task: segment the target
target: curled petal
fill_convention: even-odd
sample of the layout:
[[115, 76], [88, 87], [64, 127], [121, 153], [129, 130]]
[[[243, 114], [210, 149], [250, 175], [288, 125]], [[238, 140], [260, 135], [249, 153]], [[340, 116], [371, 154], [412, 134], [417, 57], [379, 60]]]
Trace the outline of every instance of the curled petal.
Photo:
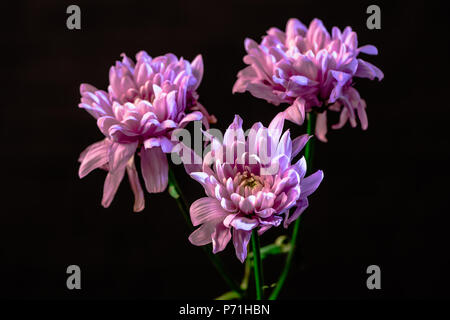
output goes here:
[[201, 112], [196, 111], [191, 113], [190, 113], [183, 118], [178, 125], [181, 128], [185, 127], [189, 122], [200, 120], [204, 117], [203, 116]]
[[245, 260], [247, 256], [247, 246], [249, 241], [251, 237], [251, 231], [249, 231], [233, 229], [233, 242], [235, 249], [236, 255], [241, 262], [243, 263]]
[[366, 54], [373, 55], [377, 55], [378, 53], [378, 51], [376, 47], [372, 45], [365, 45], [359, 48], [358, 47], [358, 51]]
[[144, 194], [140, 183], [133, 156], [128, 162], [126, 167], [128, 176], [130, 183], [131, 188], [134, 194], [135, 199], [134, 206], [134, 212], [139, 212], [143, 210], [145, 206]]
[[365, 130], [367, 129], [368, 125], [368, 120], [366, 110], [365, 112], [366, 105], [365, 101], [362, 99], [361, 99], [358, 106], [357, 110], [358, 116], [360, 120], [362, 129]]
[[302, 197], [306, 197], [313, 193], [318, 187], [323, 179], [323, 172], [322, 170], [318, 170], [313, 174], [303, 179], [300, 184], [301, 188], [301, 195]]
[[287, 228], [290, 224], [291, 223], [300, 217], [300, 216], [308, 206], [309, 205], [308, 200], [306, 197], [304, 198], [302, 198], [296, 203], [297, 207], [292, 215], [289, 216], [288, 213], [286, 216], [283, 224], [284, 228]]
[[191, 64], [192, 72], [195, 78], [197, 79], [196, 86], [194, 89], [196, 89], [202, 80], [204, 68], [202, 56], [201, 55], [197, 55]]
[[292, 152], [291, 159], [292, 159], [301, 151], [312, 136], [312, 135], [305, 134], [295, 138], [292, 142]]
[[237, 216], [231, 221], [230, 225], [237, 230], [241, 230], [250, 231], [259, 225], [259, 224], [258, 220], [245, 217], [241, 216]]
[[297, 124], [298, 125], [302, 125], [304, 121], [305, 117], [305, 100], [301, 98], [297, 98], [291, 106], [287, 108], [284, 112], [285, 116], [286, 119]]
[[326, 134], [327, 132], [327, 117], [326, 110], [325, 112], [318, 114], [317, 117], [316, 123], [315, 134], [319, 140], [323, 142], [327, 142]]

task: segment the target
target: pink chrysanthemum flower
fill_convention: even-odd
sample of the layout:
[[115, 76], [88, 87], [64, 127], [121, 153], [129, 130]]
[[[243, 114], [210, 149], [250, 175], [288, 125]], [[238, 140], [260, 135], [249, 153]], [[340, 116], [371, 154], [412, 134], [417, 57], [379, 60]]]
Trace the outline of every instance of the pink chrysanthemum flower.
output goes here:
[[163, 192], [168, 184], [168, 163], [165, 153], [170, 153], [175, 145], [170, 138], [175, 129], [184, 127], [188, 122], [205, 118], [200, 111], [186, 112], [199, 104], [196, 100], [198, 96], [195, 91], [199, 85], [203, 74], [203, 63], [200, 55], [191, 63], [170, 53], [153, 59], [146, 52], [142, 51], [136, 55], [137, 63], [135, 64], [123, 54], [123, 60], [110, 68], [109, 76], [110, 84], [107, 92], [86, 84], [80, 85], [81, 101], [78, 107], [86, 109], [97, 121], [97, 125], [106, 138], [88, 147], [80, 156], [79, 175], [81, 179], [96, 168], [102, 168], [108, 171], [104, 186], [102, 205], [107, 208], [111, 203], [126, 170], [135, 196], [134, 211], [142, 211], [145, 205], [143, 191], [140, 184], [134, 160], [134, 154], [138, 149], [141, 160], [141, 170], [147, 191], [151, 193]]
[[[279, 226], [284, 220], [284, 228], [299, 217], [308, 205], [308, 196], [316, 190], [323, 178], [323, 174], [320, 170], [305, 178], [306, 164], [304, 157], [294, 164], [290, 164], [292, 160], [302, 149], [310, 137], [303, 135], [291, 141], [289, 130], [281, 136], [284, 123], [284, 116], [281, 112], [266, 129], [261, 123], [254, 124], [246, 139], [242, 126], [242, 119], [237, 115], [227, 130], [222, 143], [217, 138], [212, 138], [211, 149], [204, 157], [203, 164], [189, 169], [191, 177], [201, 183], [205, 190], [207, 196], [194, 202], [189, 210], [194, 226], [202, 225], [190, 235], [189, 240], [195, 245], [201, 246], [212, 242], [214, 254], [224, 249], [232, 237], [237, 257], [242, 262], [246, 259], [248, 242], [255, 227], [260, 234], [274, 226]], [[295, 211], [289, 216], [289, 209], [296, 207]]]
[[285, 111], [286, 118], [300, 125], [304, 122], [305, 112], [319, 111], [316, 124], [316, 135], [321, 141], [326, 141], [327, 123], [327, 110], [340, 112], [340, 121], [332, 126], [333, 129], [341, 128], [349, 119], [351, 126], [356, 127], [356, 114], [361, 122], [362, 129], [366, 129], [368, 125], [365, 102], [353, 86], [353, 78], [357, 77], [382, 80], [383, 74], [380, 69], [370, 63], [358, 58], [359, 53], [374, 55], [378, 53], [376, 47], [367, 45], [358, 48], [357, 34], [348, 26], [341, 32], [339, 28], [333, 26], [331, 36], [320, 20], [314, 19], [308, 28], [296, 19], [290, 19], [287, 24], [286, 33], [276, 28], [269, 29], [260, 44], [250, 39], [245, 39], [245, 48], [248, 54], [243, 59], [249, 66], [239, 72], [237, 80], [233, 88], [233, 93], [248, 91], [255, 97], [263, 99], [275, 105], [286, 103], [291, 104]]

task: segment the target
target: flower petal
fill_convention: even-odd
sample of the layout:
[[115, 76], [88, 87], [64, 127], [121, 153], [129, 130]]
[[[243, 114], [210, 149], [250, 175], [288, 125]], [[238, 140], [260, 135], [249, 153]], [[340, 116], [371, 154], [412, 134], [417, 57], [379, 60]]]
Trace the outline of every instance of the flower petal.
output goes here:
[[203, 117], [202, 113], [198, 111], [196, 111], [191, 113], [190, 113], [187, 115], [180, 121], [179, 126], [181, 128], [185, 127], [188, 123], [194, 121], [201, 120]]
[[208, 244], [212, 242], [212, 234], [215, 230], [216, 225], [208, 224], [204, 224], [201, 226], [193, 232], [191, 234], [188, 239], [194, 245], [198, 246], [202, 246]]
[[198, 54], [195, 58], [191, 63], [192, 73], [197, 80], [196, 85], [194, 89], [196, 89], [199, 85], [202, 80], [204, 69], [203, 61], [202, 59], [202, 55]]
[[114, 172], [109, 172], [105, 180], [104, 185], [103, 195], [102, 202], [103, 207], [108, 208], [111, 203], [123, 178], [125, 171], [125, 167], [121, 167], [113, 173]]
[[302, 125], [304, 121], [305, 117], [305, 100], [301, 98], [297, 98], [291, 106], [287, 108], [284, 112], [285, 118], [286, 119], [297, 124], [298, 125]]
[[224, 250], [231, 238], [231, 231], [229, 228], [225, 227], [223, 223], [218, 223], [215, 229], [215, 230], [212, 235], [213, 253], [215, 254], [219, 252]]
[[190, 215], [192, 222], [194, 226], [198, 226], [198, 225], [222, 219], [223, 220], [228, 214], [221, 206], [219, 201], [215, 199], [207, 197], [204, 197], [197, 200], [191, 205], [190, 210]]
[[149, 149], [141, 148], [140, 157], [141, 155], [141, 167], [142, 173], [147, 191], [151, 193], [158, 193], [163, 191], [166, 189], [168, 182], [168, 164], [166, 155], [162, 151], [160, 147], [156, 147]]
[[233, 242], [235, 249], [236, 255], [241, 262], [242, 263], [244, 262], [247, 256], [247, 246], [252, 234], [250, 231], [241, 230], [233, 229]]
[[131, 188], [134, 194], [135, 200], [134, 205], [134, 209], [133, 207], [134, 212], [139, 212], [143, 210], [145, 206], [144, 194], [140, 183], [133, 156], [129, 161], [126, 168]]
[[280, 136], [281, 136], [282, 132], [284, 126], [285, 116], [284, 112], [279, 112], [271, 122], [268, 127], [269, 133], [270, 137], [271, 136], [273, 141], [277, 144], [278, 144]]
[[327, 142], [328, 141], [326, 137], [327, 129], [327, 117], [326, 110], [325, 112], [318, 114], [317, 117], [316, 123], [315, 134], [319, 140], [323, 142]]
[[285, 229], [286, 228], [294, 221], [299, 218], [299, 217], [309, 205], [308, 200], [306, 197], [304, 198], [302, 198], [297, 201], [297, 207], [292, 215], [286, 214], [283, 225]]
[[292, 142], [292, 152], [291, 159], [292, 159], [301, 151], [312, 136], [312, 135], [305, 134], [295, 138]]
[[138, 144], [137, 140], [136, 142], [124, 144], [120, 143], [113, 143], [110, 148], [109, 153], [109, 170], [112, 172], [124, 168], [129, 160], [135, 152]]
[[81, 162], [79, 170], [79, 177], [82, 178], [95, 169], [103, 166], [108, 163], [109, 159], [108, 155], [110, 143], [109, 140], [105, 139], [91, 145], [84, 150], [80, 156], [80, 160]]
[[241, 230], [250, 231], [259, 225], [259, 223], [257, 219], [253, 219], [242, 216], [236, 216], [230, 223], [230, 224], [233, 228], [237, 230]]
[[305, 178], [300, 182], [301, 192], [301, 197], [306, 197], [313, 193], [318, 187], [323, 179], [324, 175], [322, 170], [319, 170]]

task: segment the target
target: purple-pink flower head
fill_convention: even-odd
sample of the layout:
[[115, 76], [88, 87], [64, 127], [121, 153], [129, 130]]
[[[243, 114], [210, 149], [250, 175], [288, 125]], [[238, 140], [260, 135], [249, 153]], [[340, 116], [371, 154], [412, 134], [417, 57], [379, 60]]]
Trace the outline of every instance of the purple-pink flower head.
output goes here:
[[[194, 202], [189, 210], [194, 226], [202, 225], [190, 235], [189, 240], [195, 245], [204, 245], [213, 242], [213, 253], [222, 252], [232, 237], [237, 257], [242, 263], [247, 255], [247, 245], [253, 229], [257, 229], [260, 235], [271, 227], [278, 226], [283, 222], [285, 228], [308, 207], [308, 196], [314, 192], [322, 181], [323, 174], [320, 170], [305, 178], [306, 163], [303, 157], [292, 165], [292, 160], [303, 148], [309, 138], [307, 134], [292, 140], [289, 131], [283, 132], [284, 114], [280, 113], [266, 129], [261, 123], [254, 124], [246, 136], [242, 128], [242, 119], [237, 115], [225, 134], [222, 142], [216, 138], [211, 137], [210, 150], [205, 156], [202, 165], [190, 167], [190, 175], [204, 187], [207, 197], [201, 198]], [[291, 215], [288, 211], [296, 207]]]
[[154, 85], [158, 86], [165, 92], [177, 91], [176, 100], [178, 106], [183, 106], [190, 111], [200, 110], [204, 115], [205, 119], [212, 123], [216, 122], [215, 117], [208, 114], [206, 110], [198, 101], [198, 95], [196, 91], [199, 86], [203, 76], [203, 63], [202, 56], [198, 55], [191, 63], [170, 53], [154, 58], [150, 57], [145, 51], [141, 51], [136, 56], [136, 64], [124, 54], [122, 54], [122, 61], [117, 61], [115, 65], [110, 68], [109, 75], [110, 84], [108, 88], [109, 93], [112, 100], [123, 104], [130, 102], [134, 103], [137, 99], [151, 101], [155, 98]]
[[134, 162], [134, 154], [138, 149], [141, 160], [141, 170], [147, 191], [151, 193], [163, 192], [168, 184], [168, 163], [165, 153], [170, 153], [175, 145], [170, 138], [175, 129], [184, 127], [188, 122], [206, 118], [200, 111], [189, 112], [197, 105], [197, 95], [195, 91], [199, 85], [203, 74], [203, 65], [201, 56], [197, 56], [192, 63], [169, 54], [152, 59], [146, 52], [142, 51], [136, 55], [136, 64], [123, 54], [123, 61], [110, 68], [109, 76], [110, 84], [107, 92], [86, 84], [80, 85], [81, 101], [78, 107], [86, 109], [97, 121], [97, 125], [106, 138], [88, 147], [80, 156], [79, 177], [83, 177], [96, 168], [102, 168], [108, 171], [104, 186], [102, 206], [109, 207], [126, 170], [135, 196], [134, 211], [141, 211], [144, 207], [144, 197]]
[[360, 119], [362, 128], [366, 129], [368, 125], [365, 102], [353, 86], [353, 78], [383, 79], [382, 71], [370, 63], [358, 58], [359, 53], [374, 55], [378, 54], [377, 48], [369, 44], [358, 48], [357, 34], [348, 26], [342, 31], [338, 28], [333, 26], [331, 36], [320, 19], [314, 19], [308, 28], [296, 19], [290, 19], [287, 24], [285, 32], [275, 28], [269, 29], [260, 44], [250, 39], [245, 39], [245, 47], [247, 54], [243, 59], [245, 63], [249, 65], [238, 73], [238, 78], [233, 88], [233, 92], [240, 92], [249, 91], [253, 96], [263, 99], [275, 105], [286, 103], [290, 105], [285, 111], [286, 119], [301, 125], [305, 118], [305, 112], [317, 111], [316, 134], [320, 140], [326, 141], [327, 123], [327, 110], [340, 112], [340, 118], [339, 123], [332, 125], [333, 129], [341, 128], [348, 120], [353, 127], [357, 125], [356, 116]]

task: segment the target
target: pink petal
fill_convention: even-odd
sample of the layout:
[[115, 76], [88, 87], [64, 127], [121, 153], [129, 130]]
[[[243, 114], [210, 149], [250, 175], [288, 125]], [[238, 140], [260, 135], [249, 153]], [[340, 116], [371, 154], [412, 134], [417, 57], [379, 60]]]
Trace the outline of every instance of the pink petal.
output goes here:
[[296, 39], [294, 38], [299, 35], [304, 36], [306, 35], [307, 29], [305, 25], [301, 23], [298, 19], [292, 18], [287, 22], [286, 29], [286, 36], [288, 41], [292, 39]]
[[373, 55], [377, 55], [378, 53], [378, 51], [376, 47], [372, 45], [365, 45], [359, 48], [358, 47], [358, 51], [366, 54]]
[[79, 177], [82, 178], [95, 169], [103, 166], [108, 163], [109, 159], [108, 155], [110, 143], [107, 139], [98, 142], [91, 145], [83, 151], [80, 157], [81, 164], [79, 170]]
[[293, 169], [296, 170], [299, 175], [299, 178], [302, 179], [305, 175], [307, 170], [307, 166], [306, 161], [304, 157], [303, 157], [292, 166]]
[[161, 145], [160, 139], [156, 137], [152, 137], [150, 138], [145, 140], [144, 143], [144, 147], [145, 149], [149, 149], [157, 147], [160, 147]]
[[215, 232], [216, 225], [211, 224], [206, 223], [208, 224], [204, 224], [193, 232], [191, 234], [188, 239], [194, 245], [198, 246], [202, 246], [208, 244], [212, 242], [212, 233]]
[[241, 262], [243, 263], [245, 260], [247, 256], [247, 246], [252, 234], [250, 231], [239, 230], [233, 229], [233, 242], [235, 249], [236, 255]]
[[[279, 97], [275, 95], [270, 87], [260, 83], [248, 83], [246, 88], [254, 97], [258, 98], [263, 99], [275, 105], [279, 105], [282, 101]], [[239, 87], [234, 91], [238, 92]], [[234, 87], [233, 90], [235, 89]]]
[[219, 220], [223, 220], [228, 214], [221, 206], [219, 201], [215, 199], [207, 197], [204, 197], [197, 200], [191, 205], [190, 210], [190, 215], [193, 225], [196, 226], [213, 221]]
[[139, 212], [143, 210], [145, 206], [144, 194], [141, 186], [136, 168], [133, 156], [129, 161], [126, 168], [131, 188], [134, 194], [135, 200], [134, 205], [134, 209], [133, 207], [134, 212]]
[[360, 120], [362, 129], [365, 130], [367, 129], [368, 125], [368, 120], [366, 110], [365, 112], [366, 105], [365, 101], [362, 99], [361, 99], [357, 109], [357, 113]]
[[242, 128], [242, 124], [243, 122], [242, 118], [238, 115], [235, 115], [234, 119], [232, 123], [227, 129], [225, 132], [223, 141], [223, 145], [227, 146], [228, 147], [232, 146], [233, 142], [238, 141], [244, 142], [245, 140], [244, 132]]
[[304, 211], [308, 206], [308, 200], [305, 196], [305, 198], [298, 199], [300, 200], [296, 203], [297, 207], [292, 215], [290, 217], [289, 214], [287, 214], [285, 219], [284, 220], [283, 226], [286, 228], [294, 221], [299, 218], [299, 217]]
[[302, 125], [304, 121], [305, 117], [305, 100], [301, 98], [297, 98], [291, 106], [287, 108], [284, 112], [285, 118], [286, 119], [297, 124], [298, 125]]
[[349, 116], [348, 115], [348, 110], [347, 108], [343, 108], [340, 114], [340, 118], [338, 123], [331, 126], [333, 130], [334, 129], [339, 129], [343, 127], [348, 120]]
[[136, 142], [124, 144], [120, 143], [113, 143], [110, 148], [109, 153], [109, 171], [113, 172], [120, 169], [125, 168], [128, 161], [133, 155], [135, 152], [138, 144], [137, 140]]
[[301, 192], [301, 197], [306, 197], [313, 193], [318, 187], [323, 179], [324, 175], [322, 170], [318, 170], [313, 174], [305, 178], [300, 182]]
[[323, 142], [327, 142], [326, 134], [327, 132], [327, 115], [325, 110], [324, 112], [317, 115], [316, 125], [315, 132], [317, 138]]
[[231, 232], [229, 228], [225, 227], [223, 223], [219, 223], [216, 227], [214, 232], [212, 233], [213, 253], [215, 254], [219, 252], [224, 250], [231, 238]]
[[301, 151], [312, 136], [312, 135], [305, 134], [295, 138], [292, 142], [292, 152], [291, 159], [292, 159]]
[[243, 212], [248, 214], [253, 212], [255, 208], [256, 198], [254, 195], [250, 195], [249, 197], [245, 198], [241, 198], [240, 202], [239, 203], [239, 209]]
[[165, 136], [161, 136], [160, 138], [160, 142], [161, 148], [164, 153], [169, 153], [173, 150], [174, 144], [174, 142], [173, 142], [166, 137]]
[[279, 112], [271, 122], [268, 127], [269, 133], [272, 138], [274, 142], [278, 143], [284, 126], [285, 116], [284, 112]]
[[141, 159], [141, 168], [147, 191], [151, 193], [158, 193], [163, 191], [166, 189], [168, 182], [168, 164], [166, 155], [162, 151], [160, 147], [154, 147], [156, 148], [146, 149], [142, 148], [140, 153]]
[[267, 208], [259, 211], [256, 211], [257, 215], [262, 218], [267, 218], [273, 215], [276, 211], [275, 209], [271, 208]]
[[195, 90], [199, 85], [202, 80], [204, 69], [204, 67], [202, 57], [201, 55], [197, 55], [195, 59], [191, 62], [192, 73], [197, 80], [196, 85], [194, 89]]
[[109, 172], [105, 180], [103, 193], [102, 204], [105, 208], [109, 207], [113, 199], [122, 180], [125, 172], [125, 167], [120, 167], [115, 173]]
[[257, 219], [252, 219], [241, 216], [236, 216], [230, 223], [230, 224], [233, 228], [237, 230], [241, 230], [250, 231], [259, 225], [259, 223]]
[[196, 111], [191, 113], [190, 113], [187, 115], [180, 121], [179, 126], [181, 128], [185, 127], [188, 123], [194, 121], [201, 120], [203, 117], [202, 113], [198, 111]]
[[281, 154], [285, 155], [290, 158], [291, 158], [292, 150], [292, 141], [290, 137], [290, 132], [288, 129], [283, 135], [280, 140], [277, 147], [276, 153], [280, 155]]
[[378, 80], [382, 80], [384, 76], [383, 72], [377, 67], [374, 65], [361, 59], [358, 59], [358, 67], [355, 74], [356, 77], [367, 78], [371, 79], [372, 81], [377, 76]]

